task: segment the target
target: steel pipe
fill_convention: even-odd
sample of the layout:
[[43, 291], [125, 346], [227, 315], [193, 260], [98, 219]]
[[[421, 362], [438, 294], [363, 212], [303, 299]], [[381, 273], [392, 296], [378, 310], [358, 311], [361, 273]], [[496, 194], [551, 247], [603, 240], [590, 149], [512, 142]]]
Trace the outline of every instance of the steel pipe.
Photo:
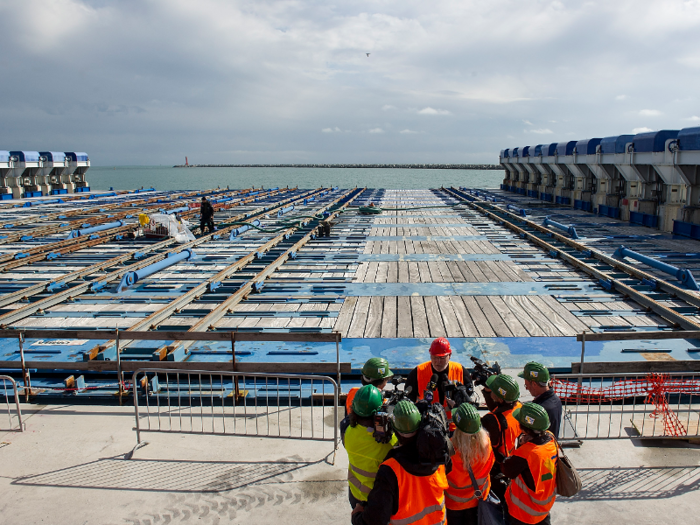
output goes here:
[[623, 259], [626, 257], [636, 260], [663, 272], [674, 276], [688, 288], [696, 291], [700, 289], [690, 270], [686, 269], [682, 269], [656, 259], [631, 250], [622, 245], [614, 252], [613, 257], [617, 259]]
[[133, 286], [137, 282], [155, 273], [184, 260], [189, 260], [196, 255], [192, 250], [186, 249], [176, 254], [172, 254], [162, 260], [135, 271], [127, 272], [123, 277], [117, 289], [117, 293], [121, 292], [126, 288]]
[[548, 215], [544, 220], [543, 225], [544, 227], [552, 226], [556, 228], [566, 232], [574, 239], [578, 239], [579, 237], [573, 225], [567, 226], [558, 222], [551, 220]]
[[294, 210], [294, 205], [290, 205], [292, 206], [285, 207], [278, 211], [278, 217], [280, 217], [285, 214], [289, 212]]
[[78, 230], [72, 230], [68, 235], [67, 239], [71, 239], [110, 229], [119, 227], [124, 226], [125, 223], [121, 220], [88, 227]]
[[[251, 226], [246, 224], [239, 227], [231, 231], [230, 235], [229, 240], [232, 241], [238, 236], [252, 228], [251, 227]], [[256, 219], [250, 223], [256, 227], [260, 225], [260, 221]]]

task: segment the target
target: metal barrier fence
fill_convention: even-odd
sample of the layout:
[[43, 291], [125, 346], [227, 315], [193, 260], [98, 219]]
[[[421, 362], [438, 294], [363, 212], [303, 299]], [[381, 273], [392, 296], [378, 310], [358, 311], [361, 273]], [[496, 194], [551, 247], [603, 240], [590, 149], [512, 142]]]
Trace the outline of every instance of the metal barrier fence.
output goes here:
[[135, 450], [144, 444], [141, 434], [147, 432], [185, 433], [200, 434], [267, 437], [310, 440], [333, 441], [335, 451], [338, 446], [338, 384], [329, 376], [293, 374], [274, 374], [172, 369], [142, 368], [134, 371], [133, 380], [137, 443]]
[[561, 433], [562, 440], [621, 439], [629, 438], [648, 439], [687, 439], [700, 437], [700, 373], [663, 373], [645, 372], [641, 373], [599, 374], [578, 374], [556, 375], [552, 382], [554, 390], [562, 401], [564, 412]]
[[[19, 400], [18, 388], [13, 378], [5, 375], [0, 375], [0, 381], [2, 381], [2, 390], [4, 393], [5, 399], [5, 403], [9, 420], [9, 428], [6, 430], [17, 430], [23, 433], [24, 427]], [[10, 397], [8, 393], [8, 381], [12, 388], [16, 414], [13, 418], [11, 407]], [[16, 418], [18, 425], [16, 428], [14, 421]], [[1, 425], [0, 430], [3, 430]]]

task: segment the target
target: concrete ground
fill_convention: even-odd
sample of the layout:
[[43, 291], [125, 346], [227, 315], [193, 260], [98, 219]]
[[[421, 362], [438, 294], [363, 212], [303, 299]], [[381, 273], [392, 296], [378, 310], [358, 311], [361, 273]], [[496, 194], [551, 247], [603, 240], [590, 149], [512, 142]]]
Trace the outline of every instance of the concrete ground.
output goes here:
[[[332, 443], [264, 438], [153, 433], [144, 435], [150, 444], [136, 451], [132, 460], [124, 459], [135, 443], [133, 408], [71, 405], [53, 406], [24, 405], [26, 432], [0, 432], [0, 523], [6, 525], [44, 523], [55, 525], [67, 524], [126, 525], [243, 523], [252, 524], [304, 523], [308, 525], [349, 522], [350, 507], [347, 501], [347, 457], [341, 445], [333, 464]], [[584, 481], [584, 491], [572, 499], [559, 498], [552, 511], [553, 524], [587, 524], [694, 523], [700, 513], [700, 500], [696, 491], [700, 483], [700, 446], [674, 442], [641, 443], [634, 440], [587, 441], [581, 448], [568, 450]], [[0, 420], [0, 428], [7, 428], [7, 419]]]

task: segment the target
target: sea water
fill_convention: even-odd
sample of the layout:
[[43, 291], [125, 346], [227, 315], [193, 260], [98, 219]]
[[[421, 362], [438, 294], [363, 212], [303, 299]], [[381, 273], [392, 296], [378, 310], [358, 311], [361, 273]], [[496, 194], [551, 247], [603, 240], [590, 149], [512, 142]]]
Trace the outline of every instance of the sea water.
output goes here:
[[458, 186], [481, 188], [498, 188], [504, 177], [505, 172], [501, 170], [479, 170], [372, 168], [180, 168], [152, 166], [131, 166], [101, 167], [93, 166], [86, 172], [86, 178], [92, 190], [121, 190], [153, 187], [158, 190], [187, 190], [210, 189], [218, 187], [243, 188], [260, 187], [264, 188], [294, 186], [307, 189], [338, 186], [342, 188], [359, 187], [395, 189], [417, 189]]

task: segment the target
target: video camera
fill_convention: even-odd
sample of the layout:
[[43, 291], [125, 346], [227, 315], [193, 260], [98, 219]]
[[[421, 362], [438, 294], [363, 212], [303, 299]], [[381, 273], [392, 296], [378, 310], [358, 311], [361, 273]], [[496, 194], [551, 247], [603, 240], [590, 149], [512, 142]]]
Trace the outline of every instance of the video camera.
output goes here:
[[[479, 358], [472, 356], [470, 358], [474, 364], [474, 368], [471, 374], [471, 379], [473, 383], [479, 386], [485, 387], [487, 379], [492, 375], [501, 374], [501, 368], [497, 361], [491, 368]], [[472, 388], [472, 394], [473, 392], [473, 386]]]
[[375, 414], [374, 419], [374, 426], [375, 430], [373, 436], [378, 443], [389, 443], [393, 436], [393, 430], [390, 417], [394, 407], [402, 400], [407, 399], [412, 390], [411, 387], [399, 389], [399, 386], [405, 384], [406, 379], [401, 376], [393, 376], [390, 381], [393, 386], [392, 390], [384, 390], [383, 395], [386, 400], [383, 409]]

